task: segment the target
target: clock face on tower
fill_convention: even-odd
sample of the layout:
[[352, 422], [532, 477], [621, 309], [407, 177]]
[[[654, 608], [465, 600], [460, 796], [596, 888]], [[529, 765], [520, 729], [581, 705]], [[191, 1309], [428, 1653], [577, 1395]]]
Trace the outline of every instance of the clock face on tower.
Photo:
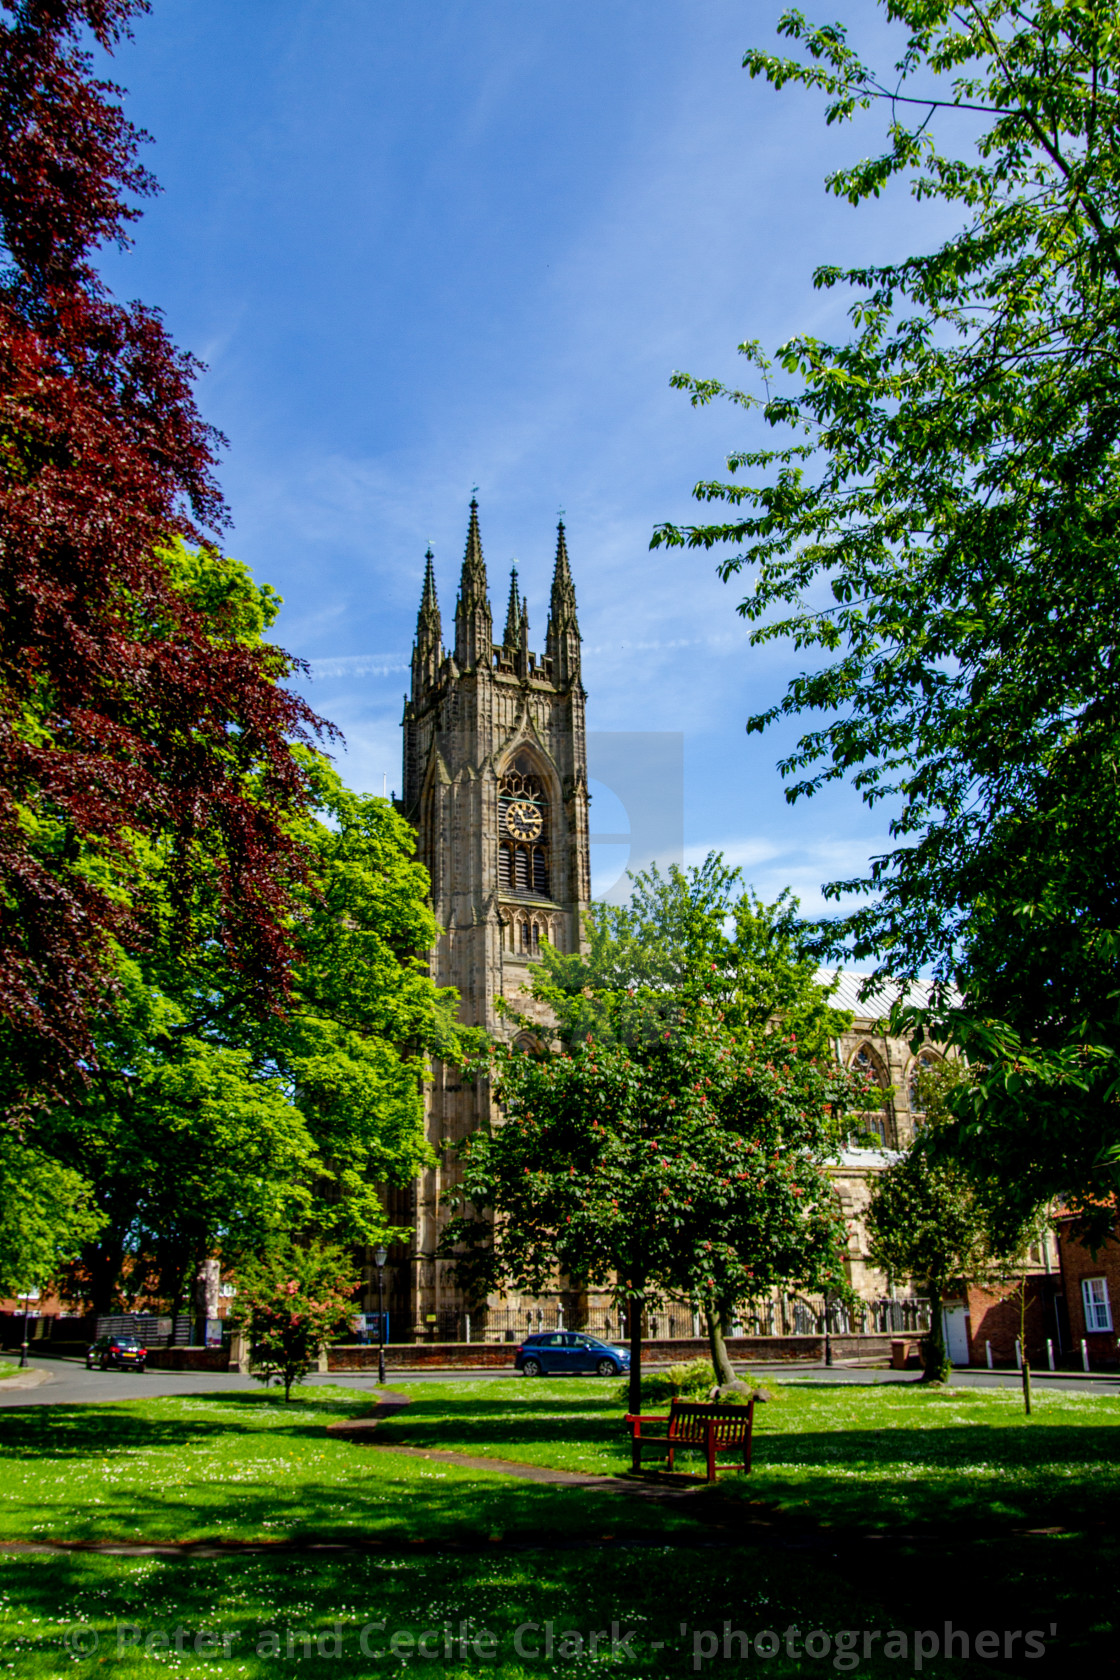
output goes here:
[[506, 812], [506, 825], [509, 833], [515, 838], [525, 840], [535, 839], [542, 832], [542, 814], [536, 806], [524, 800], [517, 800], [510, 803]]

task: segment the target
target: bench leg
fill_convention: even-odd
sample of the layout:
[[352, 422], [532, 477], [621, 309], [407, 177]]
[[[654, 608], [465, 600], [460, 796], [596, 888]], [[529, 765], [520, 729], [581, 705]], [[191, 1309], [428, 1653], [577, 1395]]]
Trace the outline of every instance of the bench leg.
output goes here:
[[713, 1483], [717, 1480], [716, 1469], [716, 1446], [714, 1429], [709, 1426], [707, 1437], [707, 1481]]

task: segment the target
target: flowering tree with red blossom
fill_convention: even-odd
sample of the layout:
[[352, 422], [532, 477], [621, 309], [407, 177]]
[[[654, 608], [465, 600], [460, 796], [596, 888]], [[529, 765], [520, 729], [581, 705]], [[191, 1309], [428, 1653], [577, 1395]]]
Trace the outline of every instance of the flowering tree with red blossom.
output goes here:
[[866, 1107], [865, 1081], [837, 1067], [827, 1034], [840, 1018], [804, 969], [792, 907], [733, 897], [739, 874], [711, 859], [698, 870], [639, 874], [629, 909], [595, 906], [588, 923], [588, 949], [580, 955], [548, 954], [533, 991], [557, 1016], [555, 1043], [494, 1048], [490, 1069], [502, 1117], [463, 1142], [459, 1216], [447, 1228], [443, 1245], [472, 1294], [507, 1285], [539, 1293], [563, 1273], [578, 1284], [611, 1288], [627, 1306], [631, 1332], [630, 1408], [640, 1412], [642, 1304], [667, 1291], [689, 1296], [708, 1318], [714, 1367], [722, 1383], [733, 1378], [722, 1329], [738, 1302], [762, 1299], [779, 1283], [844, 1290], [845, 1225], [829, 1174], [849, 1125], [843, 1115]]
[[219, 533], [227, 519], [213, 474], [220, 438], [198, 413], [192, 389], [200, 364], [172, 344], [157, 310], [112, 299], [93, 266], [99, 246], [126, 246], [128, 228], [154, 181], [136, 160], [141, 135], [122, 114], [119, 88], [95, 77], [84, 39], [112, 52], [148, 0], [0, 0], [0, 727], [0, 1036], [6, 1064], [20, 1073], [8, 1104], [86, 1077], [97, 1061], [89, 1022], [112, 991], [113, 945], [144, 946], [145, 906], [134, 868], [138, 848], [153, 838], [169, 850], [180, 946], [191, 947], [190, 880], [202, 846], [219, 907], [218, 938], [266, 1010], [287, 995], [291, 955], [285, 921], [304, 864], [290, 818], [308, 802], [308, 760], [292, 744], [313, 739], [320, 725], [304, 703], [282, 685], [295, 663], [273, 645], [240, 636], [221, 608], [185, 587], [176, 542]]
[[317, 1362], [321, 1351], [349, 1317], [358, 1280], [352, 1278], [353, 1264], [345, 1249], [312, 1241], [304, 1245], [290, 1240], [269, 1250], [263, 1257], [245, 1261], [237, 1271], [238, 1321], [249, 1331], [251, 1374], [267, 1386], [275, 1378], [283, 1383], [285, 1403], [290, 1399], [291, 1387], [302, 1381]]

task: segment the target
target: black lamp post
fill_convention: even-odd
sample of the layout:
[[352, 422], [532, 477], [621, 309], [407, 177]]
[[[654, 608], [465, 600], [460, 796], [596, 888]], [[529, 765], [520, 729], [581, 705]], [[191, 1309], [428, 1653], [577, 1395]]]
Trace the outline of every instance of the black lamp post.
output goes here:
[[28, 1324], [30, 1293], [26, 1291], [23, 1296], [24, 1302], [23, 1327], [21, 1354], [19, 1365], [21, 1369], [28, 1367]]
[[383, 1271], [387, 1258], [387, 1251], [383, 1246], [376, 1249], [374, 1257], [378, 1275], [378, 1306], [379, 1338], [378, 1385], [384, 1385], [386, 1379], [385, 1370], [385, 1339], [383, 1281]]

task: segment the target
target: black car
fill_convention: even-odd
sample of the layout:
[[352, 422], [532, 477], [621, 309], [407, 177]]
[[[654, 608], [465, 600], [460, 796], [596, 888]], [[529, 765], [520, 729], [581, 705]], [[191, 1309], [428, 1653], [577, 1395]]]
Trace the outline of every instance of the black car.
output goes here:
[[136, 1337], [123, 1335], [99, 1337], [89, 1348], [86, 1358], [86, 1369], [93, 1369], [96, 1364], [104, 1371], [113, 1367], [145, 1371], [147, 1349]]
[[603, 1342], [585, 1333], [564, 1331], [538, 1333], [527, 1337], [515, 1356], [515, 1367], [529, 1377], [545, 1374], [596, 1374], [607, 1377], [629, 1370], [630, 1358], [626, 1350]]

